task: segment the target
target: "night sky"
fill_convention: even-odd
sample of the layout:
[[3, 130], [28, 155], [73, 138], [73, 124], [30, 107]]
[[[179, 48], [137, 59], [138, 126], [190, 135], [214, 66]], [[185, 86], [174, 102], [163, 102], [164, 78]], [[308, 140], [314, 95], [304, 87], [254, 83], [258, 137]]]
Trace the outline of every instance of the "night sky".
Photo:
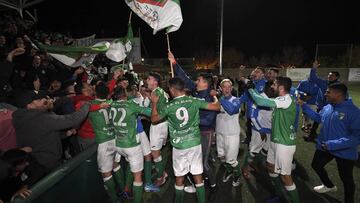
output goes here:
[[[316, 42], [321, 43], [359, 43], [360, 31], [358, 10], [355, 1], [293, 0], [224, 0], [224, 49], [234, 48], [248, 55], [259, 55], [263, 53], [273, 54], [280, 51], [284, 47], [302, 45], [310, 56], [314, 54]], [[59, 1], [49, 0], [37, 5], [39, 17], [40, 28], [47, 30], [72, 33], [73, 37], [83, 37], [95, 33], [99, 37], [117, 37], [125, 35], [128, 17], [130, 10], [123, 0], [83, 1], [65, 0]], [[220, 0], [182, 0], [181, 4], [184, 21], [180, 30], [170, 35], [172, 49], [177, 57], [193, 57], [196, 53], [207, 50], [216, 54], [219, 46], [220, 24]], [[152, 29], [136, 16], [134, 14], [132, 23], [135, 36], [141, 29], [141, 35], [146, 48], [148, 57], [165, 57], [167, 49], [166, 38], [163, 31], [152, 36]]]

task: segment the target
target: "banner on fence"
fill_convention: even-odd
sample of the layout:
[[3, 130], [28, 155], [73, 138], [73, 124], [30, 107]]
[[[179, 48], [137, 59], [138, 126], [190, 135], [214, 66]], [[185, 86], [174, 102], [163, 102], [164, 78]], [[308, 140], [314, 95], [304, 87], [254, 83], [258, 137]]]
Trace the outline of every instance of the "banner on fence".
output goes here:
[[351, 82], [359, 82], [360, 80], [360, 68], [350, 68], [349, 71], [348, 81]]
[[93, 35], [86, 37], [75, 39], [73, 43], [73, 46], [92, 46], [90, 45], [94, 44], [95, 36], [96, 36], [94, 33]]
[[310, 68], [295, 68], [293, 69], [287, 69], [286, 74], [286, 76], [290, 78], [294, 81], [300, 81], [305, 79], [309, 77], [310, 73]]

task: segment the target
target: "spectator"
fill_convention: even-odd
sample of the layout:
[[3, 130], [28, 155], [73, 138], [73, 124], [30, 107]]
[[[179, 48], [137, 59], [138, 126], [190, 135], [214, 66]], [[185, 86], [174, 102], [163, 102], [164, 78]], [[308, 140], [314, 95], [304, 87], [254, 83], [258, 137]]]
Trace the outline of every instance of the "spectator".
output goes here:
[[14, 111], [16, 111], [17, 108], [9, 104], [1, 103], [0, 104], [0, 149], [5, 151], [14, 148], [16, 148], [16, 135], [15, 130], [12, 123], [12, 115]]
[[39, 87], [34, 87], [35, 90], [40, 90], [40, 88], [43, 90], [47, 89], [48, 82], [48, 78], [49, 78], [45, 71], [41, 66], [41, 59], [39, 55], [35, 55], [33, 58], [32, 64], [28, 71], [26, 73], [25, 79], [29, 90], [32, 90], [33, 85], [35, 81], [38, 83], [39, 83]]
[[127, 77], [124, 76], [124, 77], [119, 78], [117, 81], [117, 86], [120, 86], [127, 90], [127, 89], [129, 85], [129, 79], [128, 81]]
[[62, 135], [60, 130], [65, 130], [79, 125], [87, 116], [89, 105], [84, 105], [79, 111], [69, 115], [57, 115], [52, 112], [53, 102], [47, 98], [43, 93], [36, 93], [33, 91], [29, 91], [19, 97], [18, 102], [19, 107], [26, 109], [19, 109], [13, 113], [13, 122], [17, 137], [17, 143], [19, 147], [30, 146], [33, 150], [33, 155], [36, 161], [49, 172], [60, 164], [62, 152], [60, 136]]
[[[89, 119], [87, 118], [81, 125], [79, 129], [78, 130], [78, 141], [81, 152], [82, 151], [86, 149], [95, 143], [95, 134], [91, 123]], [[85, 83], [82, 85], [81, 94], [74, 97], [78, 98], [74, 100], [76, 101], [75, 106], [76, 110], [80, 110], [81, 106], [82, 106], [88, 102], [95, 99], [93, 89], [87, 84]]]
[[279, 75], [279, 70], [275, 68], [270, 68], [267, 72], [265, 76], [267, 81], [268, 80], [274, 81]]
[[[297, 89], [300, 93], [301, 91], [301, 99], [303, 99], [313, 110], [318, 111], [318, 109], [321, 109], [321, 106], [317, 106], [319, 105], [319, 97], [322, 100], [322, 95], [318, 95], [323, 93], [321, 91], [317, 84], [313, 83], [308, 79], [299, 82]], [[317, 135], [316, 130], [318, 125], [319, 124], [315, 122], [311, 122], [311, 120], [304, 113], [303, 119], [302, 130], [307, 134], [303, 137], [305, 141], [313, 141]], [[323, 102], [321, 101], [320, 101], [321, 104]]]
[[6, 57], [9, 51], [9, 49], [6, 43], [6, 39], [4, 35], [0, 35], [0, 61], [3, 61]]
[[62, 87], [62, 83], [61, 81], [57, 79], [53, 79], [50, 84], [49, 88], [48, 89], [49, 96], [53, 98], [63, 96], [64, 93], [63, 92], [61, 88]]
[[10, 86], [9, 82], [13, 71], [14, 66], [13, 61], [14, 57], [18, 56], [25, 53], [25, 50], [23, 48], [19, 48], [12, 50], [7, 56], [6, 60], [0, 63], [1, 70], [0, 73], [0, 102], [3, 101], [5, 101], [7, 96], [8, 91], [11, 89]]
[[238, 95], [236, 96], [240, 96], [245, 92], [246, 88], [246, 84], [248, 81], [248, 79], [243, 76], [240, 76], [236, 81], [238, 85]]
[[[324, 95], [326, 91], [328, 86], [332, 84], [336, 84], [341, 82], [339, 80], [340, 76], [339, 72], [335, 71], [330, 71], [327, 77], [327, 80], [319, 78], [317, 75], [317, 69], [319, 68], [320, 64], [318, 61], [314, 61], [313, 66], [311, 70], [309, 80], [314, 83], [318, 85]], [[323, 105], [326, 105], [326, 101], [325, 100]], [[323, 97], [324, 99], [326, 98], [324, 97]]]
[[315, 121], [323, 124], [319, 135], [316, 141], [316, 150], [311, 165], [322, 181], [322, 185], [314, 187], [315, 192], [322, 193], [333, 192], [337, 191], [337, 187], [332, 182], [329, 178], [327, 173], [324, 167], [332, 160], [336, 159], [339, 174], [344, 186], [345, 203], [354, 203], [355, 185], [353, 175], [353, 169], [355, 162], [358, 158], [358, 147], [360, 143], [360, 111], [352, 102], [352, 100], [347, 99], [347, 88], [344, 84], [332, 83], [326, 90], [325, 94], [328, 104], [318, 113], [314, 112], [309, 106], [303, 105], [303, 101], [298, 102], [302, 106], [303, 112]]
[[[252, 125], [251, 118], [253, 101], [252, 99], [249, 95], [247, 91], [241, 96], [247, 97], [246, 114], [247, 118], [246, 127], [246, 138], [243, 140], [242, 141], [243, 144], [249, 144], [251, 140], [252, 132]], [[261, 67], [257, 66], [251, 73], [250, 78], [251, 80], [255, 85], [256, 90], [260, 93], [263, 93], [265, 86], [266, 82], [265, 75], [265, 70]]]
[[2, 155], [0, 160], [1, 164], [1, 171], [2, 173], [0, 179], [0, 199], [6, 202], [15, 200], [14, 199], [18, 196], [25, 198], [31, 195], [31, 191], [28, 190], [28, 186], [27, 182], [28, 176], [25, 172], [25, 170], [29, 164], [28, 159], [29, 159], [29, 155], [26, 151], [18, 149], [12, 149], [7, 151]]

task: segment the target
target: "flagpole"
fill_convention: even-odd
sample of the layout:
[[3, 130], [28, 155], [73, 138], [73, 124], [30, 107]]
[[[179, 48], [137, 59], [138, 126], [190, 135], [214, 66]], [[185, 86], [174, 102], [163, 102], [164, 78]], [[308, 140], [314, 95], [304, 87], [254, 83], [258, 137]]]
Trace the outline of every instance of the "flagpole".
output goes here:
[[220, 51], [219, 56], [219, 73], [221, 76], [223, 72], [223, 68], [222, 64], [223, 60], [222, 58], [223, 52], [223, 20], [224, 0], [220, 0], [221, 2], [221, 17], [220, 22], [221, 20], [220, 24], [221, 22], [220, 29], [220, 48], [219, 53]]
[[[170, 47], [169, 34], [168, 33], [166, 34], [167, 38], [167, 42], [168, 50], [171, 51]], [[172, 78], [174, 78], [174, 74], [173, 67], [172, 63], [170, 61], [171, 73]]]
[[[130, 11], [128, 23], [128, 25], [131, 24], [132, 11]], [[123, 60], [122, 68], [125, 69], [125, 62], [126, 56]], [[127, 35], [126, 38], [127, 40]]]
[[132, 23], [131, 22], [132, 15], [132, 11], [130, 11], [128, 24]]

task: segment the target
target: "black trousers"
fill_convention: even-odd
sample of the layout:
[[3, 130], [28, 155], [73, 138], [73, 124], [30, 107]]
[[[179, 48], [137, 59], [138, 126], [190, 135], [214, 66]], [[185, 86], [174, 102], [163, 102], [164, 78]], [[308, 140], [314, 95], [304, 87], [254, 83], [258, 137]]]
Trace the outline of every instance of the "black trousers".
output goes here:
[[[310, 131], [310, 135], [309, 136], [313, 138], [317, 137], [317, 129], [319, 125], [320, 124], [314, 121], [312, 127]], [[318, 108], [316, 112], [319, 113], [321, 109]]]
[[246, 140], [249, 142], [246, 144], [249, 144], [251, 140], [252, 134], [252, 122], [250, 118], [247, 118], [246, 125]]
[[332, 160], [335, 159], [336, 161], [339, 174], [344, 186], [345, 198], [345, 203], [354, 203], [355, 183], [354, 184], [353, 173], [354, 161], [333, 156], [333, 155], [327, 152], [319, 150], [316, 150], [312, 162], [312, 167], [318, 175], [325, 186], [330, 188], [335, 186], [329, 178], [327, 172], [324, 168], [324, 166]]

